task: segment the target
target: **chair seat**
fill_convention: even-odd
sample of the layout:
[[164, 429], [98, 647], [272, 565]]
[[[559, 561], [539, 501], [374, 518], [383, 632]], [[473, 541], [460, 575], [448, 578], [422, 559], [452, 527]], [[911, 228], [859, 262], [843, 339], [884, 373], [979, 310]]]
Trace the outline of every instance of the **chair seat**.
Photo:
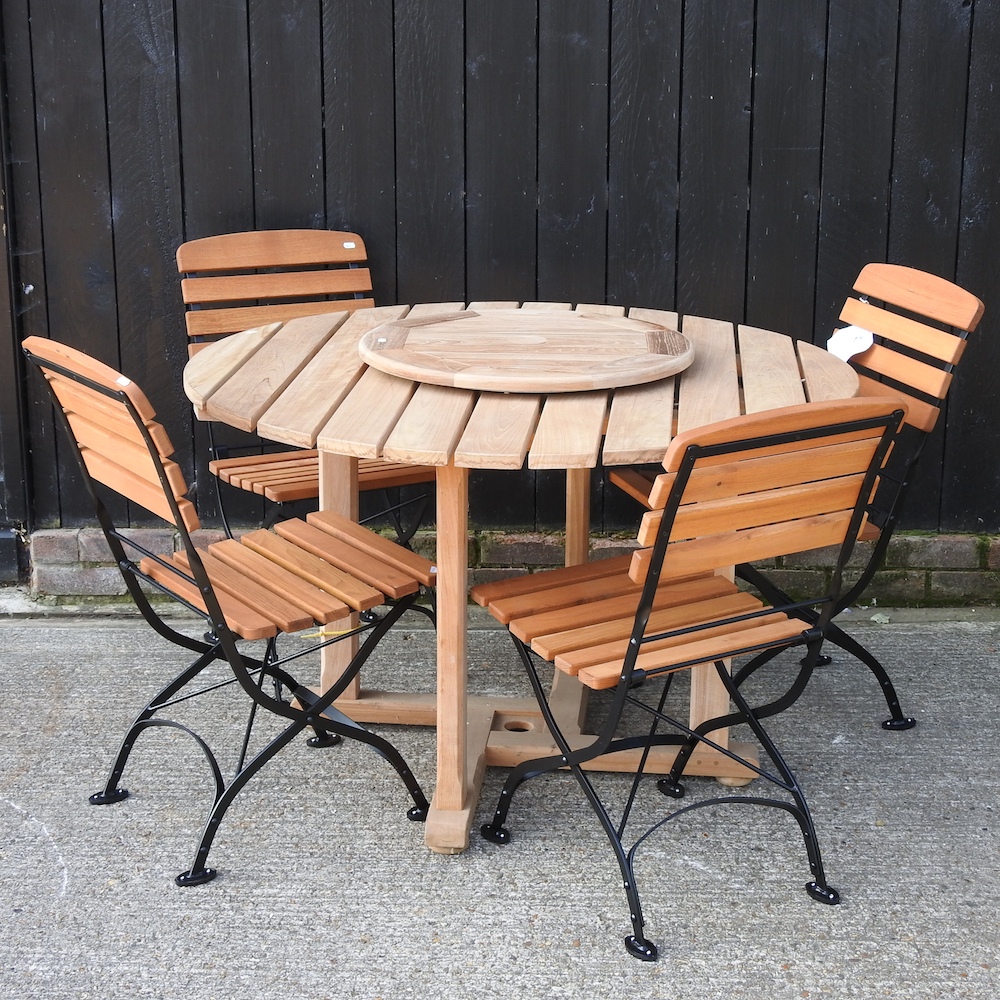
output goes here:
[[[594, 690], [610, 688], [618, 684], [642, 589], [628, 575], [629, 556], [565, 569], [543, 572], [473, 588], [471, 596], [534, 652]], [[690, 627], [693, 631], [645, 644], [635, 668], [650, 674], [723, 658], [752, 648], [761, 642], [799, 641], [805, 629], [803, 622], [769, 610], [759, 598], [742, 591], [723, 576], [707, 574], [679, 581], [664, 582], [658, 587], [647, 629], [651, 632]]]
[[[238, 540], [224, 539], [198, 551], [232, 632], [247, 640], [271, 638], [281, 632], [290, 633], [335, 621], [418, 591], [421, 584], [432, 585], [434, 578], [430, 561], [405, 549], [406, 556], [398, 555], [369, 530], [329, 512], [315, 525], [295, 518], [280, 523], [271, 531], [261, 529], [244, 535]], [[182, 551], [140, 561], [140, 570], [168, 591], [202, 611], [207, 610], [195, 584], [177, 576], [177, 572], [190, 573], [190, 563]]]
[[[294, 450], [290, 451], [218, 459], [209, 463], [209, 471], [230, 485], [260, 495], [273, 502], [282, 503], [318, 498], [319, 492], [319, 473], [318, 452], [314, 450]], [[374, 459], [360, 459], [358, 465], [358, 490], [380, 490], [434, 481], [436, 472], [433, 466], [414, 466]]]

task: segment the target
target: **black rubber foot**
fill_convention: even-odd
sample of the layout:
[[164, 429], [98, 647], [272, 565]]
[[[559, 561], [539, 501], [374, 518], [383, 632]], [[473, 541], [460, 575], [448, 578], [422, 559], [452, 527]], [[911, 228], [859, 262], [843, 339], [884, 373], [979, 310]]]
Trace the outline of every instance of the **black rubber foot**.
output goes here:
[[663, 794], [676, 799], [684, 798], [685, 792], [685, 787], [681, 782], [669, 777], [665, 777], [657, 780], [657, 787]]
[[415, 805], [407, 811], [407, 817], [410, 821], [417, 822], [422, 822], [426, 821], [429, 809], [428, 805], [419, 806]]
[[651, 942], [631, 935], [625, 938], [625, 946], [630, 955], [643, 961], [652, 962], [657, 960], [658, 956], [658, 952], [656, 946]]
[[326, 748], [338, 745], [343, 741], [343, 737], [338, 734], [331, 733], [315, 734], [306, 740], [307, 747], [316, 748]]
[[509, 843], [511, 837], [509, 831], [504, 827], [500, 827], [489, 824], [484, 824], [480, 831], [482, 836], [486, 839], [494, 843], [503, 845]]
[[91, 795], [88, 800], [91, 805], [101, 805], [115, 803], [126, 799], [129, 795], [129, 790], [122, 788], [117, 788], [111, 792], [104, 791]]
[[[829, 666], [833, 661], [830, 655], [821, 653], [816, 661], [816, 666]], [[807, 658], [803, 658], [800, 662], [802, 666], [807, 662]]]
[[883, 729], [891, 731], [901, 731], [913, 728], [916, 724], [916, 720], [911, 717], [902, 717], [900, 718], [891, 718], [883, 721], [881, 725]]
[[203, 868], [196, 872], [186, 871], [175, 878], [176, 885], [187, 887], [200, 885], [212, 881], [218, 874], [216, 870], [212, 868]]
[[809, 882], [805, 887], [807, 892], [812, 899], [827, 905], [834, 905], [839, 904], [841, 900], [839, 892], [834, 888], [827, 886], [823, 887], [815, 882]]

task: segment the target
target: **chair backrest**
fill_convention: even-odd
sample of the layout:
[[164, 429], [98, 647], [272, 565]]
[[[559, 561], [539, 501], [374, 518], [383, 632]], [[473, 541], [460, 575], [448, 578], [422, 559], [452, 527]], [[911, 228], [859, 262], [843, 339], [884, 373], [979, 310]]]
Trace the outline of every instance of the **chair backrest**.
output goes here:
[[643, 516], [638, 538], [643, 548], [634, 554], [630, 573], [634, 580], [682, 577], [826, 546], [840, 547], [830, 592], [822, 598], [832, 602], [840, 588], [840, 572], [857, 538], [882, 467], [906, 410], [898, 401], [885, 397], [803, 404], [735, 418], [679, 435], [670, 445], [649, 499], [652, 509]]
[[186, 242], [177, 249], [177, 260], [183, 300], [188, 307], [185, 317], [191, 354], [198, 350], [198, 345], [238, 331], [294, 317], [374, 306], [370, 269], [362, 265], [368, 260], [364, 241], [356, 233], [321, 230], [271, 230], [223, 234]]
[[850, 360], [860, 375], [862, 395], [884, 395], [887, 389], [898, 393], [907, 402], [907, 425], [926, 433], [934, 427], [951, 384], [953, 369], [963, 354], [968, 334], [975, 330], [984, 312], [983, 303], [975, 296], [947, 280], [910, 267], [884, 263], [870, 263], [863, 268], [853, 288], [861, 297], [848, 299], [840, 315], [841, 320], [875, 333], [874, 346]]
[[185, 531], [192, 531], [200, 526], [196, 510], [186, 496], [187, 488], [181, 468], [171, 459], [174, 449], [145, 394], [135, 383], [110, 367], [73, 348], [44, 338], [28, 337], [22, 345], [29, 359], [39, 366], [58, 403], [84, 469], [88, 476]]

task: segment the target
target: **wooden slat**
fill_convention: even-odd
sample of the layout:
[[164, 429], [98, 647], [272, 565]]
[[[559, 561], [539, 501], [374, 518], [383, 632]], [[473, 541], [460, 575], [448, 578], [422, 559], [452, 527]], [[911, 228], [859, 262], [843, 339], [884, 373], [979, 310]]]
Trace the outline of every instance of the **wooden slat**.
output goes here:
[[305, 448], [314, 447], [319, 433], [347, 394], [366, 370], [358, 355], [357, 342], [370, 330], [382, 323], [405, 316], [406, 306], [392, 306], [354, 312], [313, 357], [282, 394], [259, 418], [257, 432], [266, 438]]
[[549, 395], [545, 401], [528, 457], [528, 468], [533, 469], [549, 469], [592, 468], [597, 465], [601, 437], [608, 411], [608, 393], [601, 391]]
[[[368, 268], [340, 268], [278, 273], [273, 272], [186, 278], [181, 281], [182, 299], [187, 304], [195, 303], [204, 304], [269, 299], [284, 299], [315, 296], [338, 295], [371, 291], [371, 276]], [[330, 311], [336, 310], [336, 303], [330, 303]]]
[[[729, 533], [720, 537], [679, 542], [672, 545], [664, 565], [664, 574], [670, 578], [706, 572], [725, 566], [760, 560], [799, 551], [805, 551], [839, 543], [844, 539], [851, 516], [849, 512], [804, 518], [799, 521]], [[645, 579], [651, 556], [651, 549], [641, 549], [633, 553], [630, 575], [637, 583]]]
[[252, 268], [305, 266], [329, 263], [360, 263], [368, 258], [364, 242], [357, 233], [317, 229], [286, 229], [230, 233], [206, 237], [181, 244], [176, 255], [180, 272], [212, 272]]
[[853, 369], [822, 348], [804, 341], [796, 341], [795, 346], [805, 384], [806, 394], [810, 402], [841, 399], [852, 397], [858, 394], [858, 383], [857, 376]]
[[[727, 658], [742, 649], [757, 644], [779, 644], [784, 640], [794, 639], [804, 631], [803, 622], [792, 619], [783, 619], [754, 627], [737, 630], [671, 647], [664, 647], [639, 654], [635, 668], [649, 671], [666, 668], [692, 660], [696, 662], [709, 662]], [[590, 666], [580, 670], [577, 676], [587, 686], [593, 689], [604, 689], [616, 686], [620, 675], [621, 661]]]
[[630, 496], [644, 506], [649, 507], [649, 496], [655, 480], [655, 476], [634, 468], [625, 468], [609, 470], [609, 481], [615, 486]]
[[753, 413], [785, 406], [792, 406], [806, 401], [793, 341], [784, 335], [757, 328], [741, 325], [738, 329], [739, 348], [744, 398], [744, 413]]
[[209, 551], [219, 559], [243, 573], [259, 579], [266, 578], [271, 586], [278, 588], [287, 600], [303, 610], [317, 622], [324, 624], [344, 618], [353, 613], [349, 606], [326, 591], [315, 586], [247, 546], [234, 539], [225, 539], [209, 545]]
[[368, 368], [318, 435], [317, 442], [319, 448], [341, 454], [373, 459], [379, 457], [386, 439], [417, 388], [415, 383], [393, 377], [377, 370]]
[[[509, 622], [508, 627], [513, 634], [527, 643], [537, 636], [580, 627], [600, 621], [610, 621], [626, 616], [634, 617], [639, 599], [639, 588], [632, 591], [605, 598], [524, 615]], [[723, 579], [707, 574], [694, 580], [668, 584], [659, 587], [654, 597], [652, 607], [658, 609], [682, 603], [686, 598], [697, 599], [720, 595], [733, 586]]]
[[541, 397], [533, 394], [510, 395], [493, 393], [481, 393], [455, 451], [454, 460], [459, 467], [518, 470], [523, 466], [541, 411]]
[[721, 420], [737, 416], [741, 413], [734, 330], [730, 323], [690, 316], [685, 316], [682, 323], [684, 335], [691, 341], [695, 349], [694, 361], [682, 376], [678, 404], [678, 433]]
[[[299, 631], [314, 625], [316, 620], [300, 607], [289, 601], [271, 585], [269, 577], [249, 574], [213, 556], [211, 552], [199, 549], [199, 555], [215, 592], [229, 594], [270, 621], [281, 631], [288, 633]], [[175, 555], [174, 561], [190, 573], [190, 563], [182, 550]]]
[[919, 392], [942, 399], [946, 396], [952, 380], [952, 374], [887, 348], [876, 343], [864, 352], [855, 356], [851, 361], [860, 369], [886, 376]]
[[[769, 486], [773, 488], [816, 479], [845, 475], [867, 467], [878, 441], [869, 431], [861, 438], [804, 450], [799, 444], [793, 450], [779, 451], [757, 457], [742, 458], [730, 455], [731, 461], [706, 467], [700, 465], [692, 471], [685, 488], [684, 503], [698, 502], [751, 492]], [[665, 473], [656, 477], [646, 497], [647, 506], [654, 509], [663, 507], [675, 480], [675, 473]]]
[[423, 556], [404, 547], [333, 511], [316, 511], [307, 515], [307, 522], [330, 534], [349, 542], [355, 549], [375, 556], [380, 560], [397, 568], [425, 586], [434, 586], [437, 581], [436, 568], [432, 562]]
[[839, 317], [846, 323], [859, 326], [895, 343], [937, 359], [947, 364], [956, 364], [960, 359], [968, 343], [966, 339], [929, 326], [909, 317], [887, 311], [870, 303], [848, 298]]
[[[167, 521], [174, 524], [174, 517], [160, 482], [153, 483], [100, 453], [85, 448], [80, 450], [88, 471], [93, 478]], [[182, 521], [189, 530], [195, 530], [201, 526], [196, 512], [189, 500], [178, 496], [177, 502]]]
[[385, 441], [382, 451], [384, 458], [408, 463], [441, 466], [448, 464], [453, 452], [465, 429], [474, 405], [474, 395], [464, 390], [438, 385], [420, 384], [407, 405], [404, 416]]
[[518, 594], [528, 593], [550, 587], [555, 587], [605, 576], [610, 576], [627, 571], [631, 561], [631, 555], [617, 557], [523, 575], [477, 585], [470, 592], [471, 599], [477, 604], [484, 607], [495, 601], [499, 601]]
[[373, 588], [283, 538], [265, 529], [242, 535], [240, 540], [243, 544], [348, 604], [355, 611], [363, 611], [383, 603], [383, 595]]
[[279, 322], [283, 323], [295, 318], [320, 315], [332, 315], [343, 312], [349, 313], [356, 310], [370, 308], [375, 305], [374, 300], [366, 298], [362, 299], [342, 299], [331, 301], [306, 302], [251, 306], [191, 310], [184, 315], [189, 337], [207, 337], [225, 335], [243, 331], [250, 328]]
[[489, 608], [491, 613], [501, 624], [508, 624], [511, 620], [528, 615], [547, 613], [556, 610], [629, 594], [635, 597], [640, 589], [623, 573], [612, 576], [605, 576], [501, 599], [490, 601]]
[[[864, 480], [863, 473], [818, 483], [798, 484], [786, 487], [688, 504], [679, 509], [671, 527], [671, 537], [675, 539], [695, 538], [766, 525], [853, 508]], [[641, 546], [653, 545], [662, 519], [662, 510], [652, 510], [643, 515], [638, 537]]]
[[934, 427], [940, 414], [939, 407], [904, 392], [891, 385], [881, 383], [862, 374], [859, 378], [860, 395], [866, 397], [882, 397], [901, 401], [906, 407], [905, 423], [913, 426], [926, 433], [930, 432]]
[[231, 337], [213, 346], [212, 351], [192, 357], [185, 366], [183, 374], [183, 383], [185, 394], [191, 401], [200, 419], [205, 419], [201, 412], [208, 398], [215, 392], [272, 336], [280, 329], [281, 323], [272, 323], [264, 326], [245, 330], [237, 337]]
[[[635, 616], [607, 622], [600, 622], [577, 629], [536, 637], [532, 643], [532, 648], [538, 655], [555, 664], [563, 672], [575, 674], [585, 667], [613, 660], [623, 660], [628, 648]], [[728, 583], [728, 591], [715, 598], [680, 603], [651, 612], [646, 629], [647, 635], [698, 625], [709, 621], [746, 614], [759, 609], [763, 606], [759, 599], [748, 593], [737, 591], [734, 585]], [[659, 641], [662, 648], [688, 641], [685, 636], [677, 636]]]
[[254, 352], [252, 356], [206, 401], [205, 410], [210, 417], [245, 431], [253, 431], [260, 416], [270, 407], [307, 363], [340, 325], [341, 316], [305, 317], [288, 321]]
[[[274, 637], [279, 630], [268, 618], [226, 592], [216, 592], [216, 598], [230, 630], [245, 639], [255, 640]], [[149, 558], [144, 558], [140, 563], [140, 569], [150, 577], [160, 583], [169, 592], [177, 595], [206, 614], [207, 608], [197, 586]], [[175, 556], [171, 561], [177, 567], [179, 572], [184, 572], [184, 568]]]
[[972, 294], [941, 277], [900, 265], [873, 263], [863, 267], [853, 288], [861, 294], [885, 301], [944, 323], [968, 331], [974, 330], [983, 313], [983, 303]]
[[355, 579], [369, 585], [391, 599], [399, 599], [418, 590], [418, 583], [412, 576], [366, 552], [361, 551], [342, 539], [324, 531], [312, 524], [296, 519], [292, 519], [277, 523], [274, 530], [281, 537], [330, 564], [337, 567]]
[[676, 380], [671, 377], [648, 385], [618, 389], [613, 394], [602, 454], [604, 466], [660, 461], [671, 439], [675, 417], [674, 412]]
[[363, 460], [358, 462], [358, 487], [362, 490], [387, 489], [422, 483], [433, 483], [436, 476], [434, 467], [387, 462], [382, 460]]

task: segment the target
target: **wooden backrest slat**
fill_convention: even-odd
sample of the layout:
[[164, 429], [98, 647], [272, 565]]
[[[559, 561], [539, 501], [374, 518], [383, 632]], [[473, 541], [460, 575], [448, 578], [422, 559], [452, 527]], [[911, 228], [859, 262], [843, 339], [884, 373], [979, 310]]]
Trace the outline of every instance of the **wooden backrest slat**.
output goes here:
[[[693, 538], [746, 529], [804, 517], [851, 509], [855, 506], [864, 480], [863, 473], [750, 493], [685, 505], [678, 510], [671, 529], [671, 539]], [[638, 537], [641, 546], [653, 545], [664, 511], [648, 511], [642, 519]]]
[[368, 258], [364, 242], [357, 233], [314, 229], [284, 229], [229, 233], [188, 241], [179, 247], [177, 253], [178, 269], [182, 272], [209, 272], [282, 266], [309, 266], [331, 263], [347, 264], [364, 262]]
[[879, 382], [859, 373], [859, 396], [897, 399], [906, 406], [906, 416], [903, 422], [927, 433], [934, 429], [940, 413], [940, 406], [927, 402], [886, 383]]
[[869, 372], [886, 376], [912, 388], [921, 393], [941, 399], [946, 396], [953, 378], [952, 374], [876, 343], [865, 351], [852, 358], [852, 362], [862, 373]]
[[[851, 517], [851, 512], [838, 512], [771, 525], [711, 536], [707, 538], [676, 542], [671, 547], [663, 570], [668, 579], [711, 571], [722, 566], [740, 564], [842, 543]], [[643, 582], [649, 567], [652, 549], [639, 549], [633, 554], [629, 574], [637, 582]]]
[[182, 299], [187, 304], [205, 304], [225, 302], [250, 302], [261, 299], [325, 296], [372, 292], [371, 275], [368, 268], [342, 268], [293, 272], [273, 272], [185, 278], [181, 280]]
[[983, 303], [975, 296], [946, 279], [906, 266], [882, 263], [870, 263], [863, 268], [854, 286], [857, 292], [968, 332], [974, 330], [983, 314]]
[[930, 326], [908, 317], [853, 298], [848, 298], [839, 317], [846, 323], [858, 326], [868, 330], [880, 337], [948, 364], [956, 364], [961, 357], [967, 345], [966, 339]]
[[[801, 449], [780, 451], [775, 449], [764, 455], [755, 454], [735, 460], [730, 455], [718, 464], [707, 464], [692, 471], [685, 495], [686, 502], [699, 502], [748, 492], [768, 486], [776, 488], [806, 481], [811, 471], [823, 476], [840, 476], [857, 469], [859, 462], [867, 463], [877, 443], [869, 432], [853, 439], [819, 447], [809, 453], [803, 453]], [[676, 473], [664, 473], [656, 477], [646, 496], [646, 502], [651, 509], [662, 508], [676, 479]]]
[[251, 328], [289, 320], [297, 317], [327, 314], [337, 312], [349, 312], [374, 306], [374, 299], [339, 299], [330, 301], [286, 303], [252, 306], [190, 310], [184, 316], [189, 337], [204, 336], [222, 336]]

